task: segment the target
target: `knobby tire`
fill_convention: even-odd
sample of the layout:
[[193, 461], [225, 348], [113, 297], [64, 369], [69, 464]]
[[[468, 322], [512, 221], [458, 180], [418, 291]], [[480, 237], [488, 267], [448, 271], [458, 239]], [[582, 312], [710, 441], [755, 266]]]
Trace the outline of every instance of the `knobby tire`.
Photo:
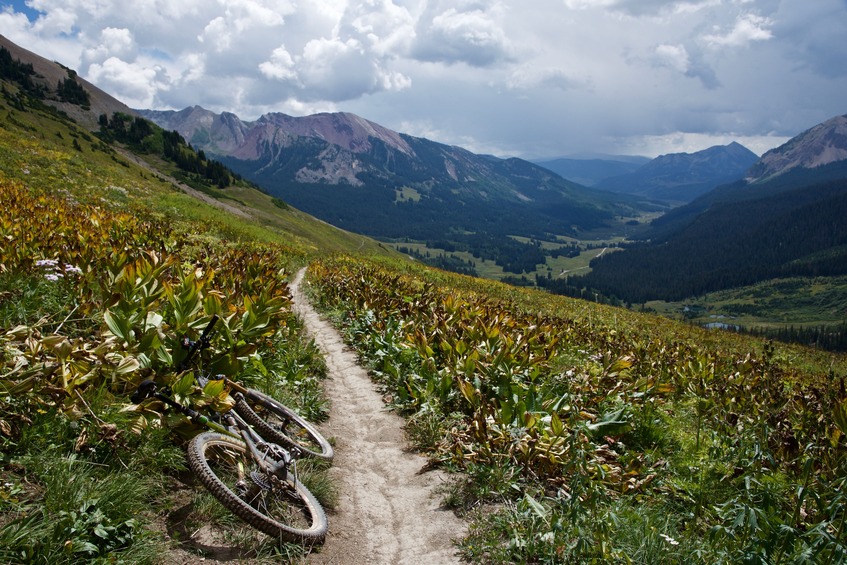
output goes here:
[[309, 457], [331, 461], [335, 455], [332, 445], [322, 435], [315, 426], [281, 403], [269, 396], [253, 389], [249, 389], [247, 394], [242, 396], [235, 407], [236, 412], [255, 429], [265, 439], [289, 448], [298, 448], [302, 457]]
[[323, 542], [327, 532], [327, 518], [321, 505], [302, 483], [290, 476], [283, 480], [272, 480], [260, 474], [257, 480], [251, 479], [251, 472], [257, 470], [248, 446], [241, 440], [215, 432], [204, 432], [192, 439], [188, 448], [188, 460], [190, 468], [209, 491], [226, 507], [246, 523], [266, 534], [282, 541], [305, 544], [318, 544]]

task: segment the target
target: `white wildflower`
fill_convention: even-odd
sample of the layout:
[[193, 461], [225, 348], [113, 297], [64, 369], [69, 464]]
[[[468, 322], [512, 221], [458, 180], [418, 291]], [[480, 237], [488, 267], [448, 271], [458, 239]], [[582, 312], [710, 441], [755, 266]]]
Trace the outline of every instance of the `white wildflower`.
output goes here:
[[663, 533], [659, 535], [665, 539], [668, 543], [674, 546], [680, 545], [679, 544], [679, 542], [673, 538]]

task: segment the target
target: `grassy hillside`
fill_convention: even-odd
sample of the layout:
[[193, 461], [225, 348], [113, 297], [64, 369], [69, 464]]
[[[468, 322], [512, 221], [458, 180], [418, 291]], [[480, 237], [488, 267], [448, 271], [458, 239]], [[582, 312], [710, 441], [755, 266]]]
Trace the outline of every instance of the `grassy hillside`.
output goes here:
[[[776, 279], [748, 286], [721, 291], [679, 302], [648, 302], [644, 307], [669, 316], [701, 325], [712, 324], [724, 324], [732, 329], [768, 332], [785, 332], [827, 328], [836, 329], [844, 325], [847, 308], [847, 277], [821, 277], [809, 278], [797, 277]], [[839, 350], [844, 351], [843, 336]]]
[[317, 298], [337, 319], [397, 409], [409, 417], [408, 432], [434, 461], [464, 474], [447, 500], [471, 520], [470, 534], [461, 544], [466, 559], [482, 563], [765, 563], [788, 562], [839, 563], [846, 559], [843, 492], [847, 478], [847, 396], [844, 391], [847, 358], [699, 328], [656, 317], [434, 271], [347, 258], [313, 263], [309, 268]]
[[[86, 202], [106, 202], [113, 206], [142, 207], [157, 213], [170, 214], [181, 220], [190, 220], [208, 224], [227, 237], [286, 243], [304, 254], [343, 251], [391, 253], [374, 241], [333, 227], [301, 212], [243, 183], [224, 189], [208, 186], [199, 191], [175, 179], [176, 167], [150, 155], [137, 155], [122, 149], [120, 145], [104, 143], [93, 133], [79, 127], [60, 113], [35, 102], [21, 111], [9, 102], [15, 91], [14, 85], [7, 85], [7, 95], [0, 105], [4, 118], [0, 125], [0, 171], [6, 178], [24, 180], [28, 186], [42, 190], [56, 190], [61, 188]], [[225, 207], [229, 213], [220, 213]]]
[[[243, 184], [221, 189], [190, 178], [191, 187], [174, 179], [174, 164], [103, 141], [10, 83], [4, 83], [0, 109], [0, 335], [0, 557], [3, 563], [157, 563], [177, 545], [168, 543], [167, 530], [193, 532], [202, 525], [258, 561], [294, 558], [309, 550], [298, 546], [281, 546], [234, 521], [185, 475], [184, 442], [197, 429], [156, 402], [135, 406], [128, 397], [142, 379], [152, 377], [176, 390], [191, 406], [224, 406], [232, 400], [196, 385], [192, 373], [176, 373], [174, 360], [182, 356], [181, 337], [195, 338], [213, 313], [223, 318], [204, 367], [269, 392], [315, 422], [327, 417], [320, 382], [325, 370], [322, 358], [290, 311], [286, 280], [290, 273], [317, 255], [345, 250], [363, 253], [389, 253], [371, 240], [338, 230]], [[329, 508], [335, 495], [323, 469], [300, 465], [301, 478]], [[184, 508], [175, 522], [174, 508]]]
[[[407, 432], [435, 464], [458, 472], [446, 501], [471, 522], [470, 534], [460, 545], [467, 560], [477, 563], [639, 563], [844, 562], [847, 558], [844, 494], [847, 483], [847, 358], [723, 332], [710, 332], [671, 320], [428, 269], [405, 260], [369, 240], [320, 223], [249, 187], [180, 186], [166, 162], [109, 145], [6, 84], [0, 107], [0, 401], [0, 561], [11, 563], [156, 563], [176, 545], [164, 534], [213, 527], [247, 559], [275, 562], [298, 559], [310, 548], [282, 546], [233, 522], [186, 476], [182, 446], [196, 429], [158, 403], [134, 405], [127, 398], [141, 380], [151, 376], [173, 388], [192, 405], [225, 408], [231, 400], [220, 391], [197, 386], [191, 372], [175, 372], [182, 337], [194, 338], [213, 313], [225, 319], [203, 366], [268, 391], [317, 422], [327, 415], [320, 382], [325, 370], [320, 355], [290, 311], [286, 279], [294, 269], [307, 264], [313, 296], [340, 325], [398, 411], [409, 417]], [[325, 469], [298, 465], [302, 479], [329, 508], [335, 495]]]

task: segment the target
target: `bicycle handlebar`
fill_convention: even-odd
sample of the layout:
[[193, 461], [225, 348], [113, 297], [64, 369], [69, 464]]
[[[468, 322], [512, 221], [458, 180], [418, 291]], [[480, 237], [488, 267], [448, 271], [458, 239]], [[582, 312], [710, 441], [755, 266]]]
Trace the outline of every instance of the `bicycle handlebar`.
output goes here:
[[211, 319], [201, 334], [200, 338], [196, 341], [192, 342], [186, 339], [184, 343], [189, 349], [188, 353], [176, 368], [177, 372], [180, 372], [188, 368], [189, 363], [193, 357], [199, 350], [207, 348], [210, 346], [210, 340], [216, 324], [219, 318], [218, 314], [213, 314]]
[[[223, 426], [211, 420], [207, 417], [190, 408], [179, 403], [165, 394], [159, 392], [155, 380], [147, 379], [140, 383], [137, 389], [131, 396], [131, 401], [136, 405], [151, 397], [159, 399], [187, 416], [192, 420], [201, 424], [207, 425], [218, 432], [238, 437]], [[210, 347], [211, 335], [220, 316], [214, 313], [198, 340], [193, 342], [186, 339], [185, 344], [189, 350], [188, 354], [176, 368], [177, 372], [185, 370], [196, 353], [202, 349]]]

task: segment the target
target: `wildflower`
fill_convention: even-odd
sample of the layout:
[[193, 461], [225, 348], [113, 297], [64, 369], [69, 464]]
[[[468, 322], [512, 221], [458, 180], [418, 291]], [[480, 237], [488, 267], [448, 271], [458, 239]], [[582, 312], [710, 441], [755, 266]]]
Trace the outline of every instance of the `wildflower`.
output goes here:
[[81, 274], [82, 272], [81, 268], [78, 267], [73, 265], [67, 264], [65, 264], [64, 267], [65, 273], [68, 273]]
[[673, 538], [663, 533], [659, 535], [666, 540], [670, 545], [675, 546], [679, 545], [679, 542]]
[[37, 267], [54, 268], [58, 266], [58, 260], [54, 259], [44, 259], [38, 260], [35, 264]]
[[64, 276], [60, 273], [48, 273], [44, 275], [45, 279], [49, 280], [50, 281], [58, 281], [60, 277]]

